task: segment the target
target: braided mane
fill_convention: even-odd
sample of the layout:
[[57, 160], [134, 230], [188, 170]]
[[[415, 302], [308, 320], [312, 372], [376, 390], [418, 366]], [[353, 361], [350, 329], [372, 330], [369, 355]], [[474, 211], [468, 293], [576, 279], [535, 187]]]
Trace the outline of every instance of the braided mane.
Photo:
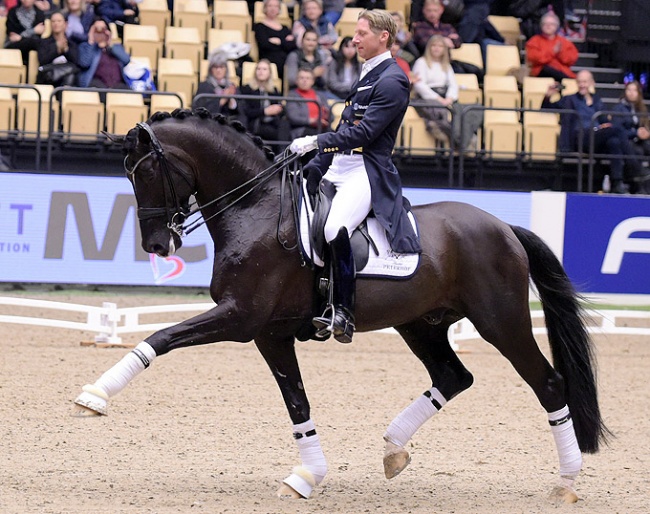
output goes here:
[[[196, 117], [200, 119], [208, 119], [215, 122], [215, 127], [220, 125], [230, 127], [237, 132], [248, 136], [257, 147], [262, 150], [269, 161], [273, 161], [275, 156], [272, 150], [264, 144], [261, 138], [248, 132], [243, 124], [237, 120], [230, 120], [221, 114], [212, 115], [206, 108], [201, 107], [194, 110], [188, 109], [176, 109], [170, 113], [158, 111], [152, 115], [146, 122], [150, 125], [171, 118], [178, 120], [184, 120], [188, 118]], [[132, 128], [127, 135], [124, 141], [123, 147], [125, 152], [132, 151], [137, 144], [137, 130]]]

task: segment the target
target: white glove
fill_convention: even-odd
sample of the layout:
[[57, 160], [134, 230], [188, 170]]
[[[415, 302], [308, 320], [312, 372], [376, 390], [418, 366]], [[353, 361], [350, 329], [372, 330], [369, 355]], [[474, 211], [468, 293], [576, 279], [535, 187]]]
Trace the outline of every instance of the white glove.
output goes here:
[[313, 135], [314, 136], [307, 136], [295, 139], [290, 145], [289, 148], [291, 152], [296, 154], [303, 155], [317, 148], [318, 149], [317, 136]]

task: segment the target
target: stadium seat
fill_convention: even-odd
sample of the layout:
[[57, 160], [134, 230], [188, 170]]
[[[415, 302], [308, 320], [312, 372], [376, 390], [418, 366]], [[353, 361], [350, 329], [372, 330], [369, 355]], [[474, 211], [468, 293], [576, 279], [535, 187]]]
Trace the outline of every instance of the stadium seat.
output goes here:
[[112, 134], [125, 134], [138, 123], [146, 121], [148, 116], [148, 110], [144, 103], [142, 94], [135, 93], [116, 93], [106, 93], [106, 119], [107, 131]]
[[557, 114], [553, 113], [535, 112], [526, 112], [524, 115], [524, 121], [523, 125], [524, 135], [525, 150], [528, 157], [533, 160], [555, 160], [558, 144], [558, 139], [560, 131], [560, 127]]
[[483, 104], [483, 93], [479, 85], [476, 75], [472, 74], [455, 74], [455, 78], [459, 88], [459, 96], [458, 101], [462, 104]]
[[167, 4], [167, 0], [143, 0], [138, 4], [139, 12], [139, 16], [140, 24], [145, 25], [153, 25], [157, 27], [160, 34], [164, 34], [166, 27], [170, 26], [172, 17]]
[[426, 129], [426, 125], [425, 121], [417, 112], [414, 107], [409, 106], [406, 112], [400, 129], [401, 133], [401, 138], [405, 153], [412, 156], [432, 156], [436, 148], [440, 148], [443, 144], [436, 140]]
[[195, 27], [179, 27], [167, 26], [165, 33], [165, 58], [172, 58], [191, 59], [195, 72], [198, 78], [200, 63], [204, 56], [204, 45], [199, 34], [199, 30]]
[[564, 78], [561, 83], [563, 88], [562, 95], [565, 96], [577, 93], [578, 92], [578, 88], [576, 79], [568, 78]]
[[330, 111], [332, 116], [332, 120], [331, 127], [334, 131], [336, 129], [341, 119], [342, 113], [345, 108], [345, 102], [341, 101], [334, 101], [330, 106]]
[[505, 108], [519, 108], [521, 104], [521, 97], [518, 88], [515, 76], [498, 76], [486, 75], [484, 78], [484, 85], [483, 89], [484, 97], [484, 104], [486, 107]]
[[163, 43], [157, 27], [153, 25], [142, 25], [124, 24], [123, 41], [123, 46], [130, 55], [136, 55], [148, 57], [150, 61], [152, 73], [156, 73], [158, 60], [163, 56]]
[[31, 50], [28, 55], [27, 78], [27, 84], [35, 84], [37, 78], [39, 65], [38, 54], [37, 50]]
[[49, 128], [50, 116], [53, 115], [53, 129], [58, 131], [58, 124], [59, 104], [56, 98], [52, 99], [52, 111], [50, 114], [50, 97], [54, 88], [52, 85], [34, 85], [34, 89], [20, 88], [17, 93], [18, 105], [17, 128], [22, 137], [26, 139], [36, 138], [39, 126], [38, 121], [39, 109], [41, 114], [40, 123], [41, 138], [45, 138], [49, 132]]
[[26, 82], [27, 74], [27, 70], [23, 63], [21, 51], [18, 49], [0, 49], [0, 75], [4, 84], [21, 84]]
[[386, 0], [386, 10], [390, 12], [397, 11], [402, 13], [408, 27], [409, 24], [411, 7], [412, 1], [410, 0]]
[[476, 43], [464, 43], [458, 48], [451, 49], [450, 53], [451, 59], [475, 65], [480, 69], [484, 69], [484, 65], [480, 45]]
[[160, 58], [158, 66], [158, 79], [157, 84], [159, 90], [173, 92], [183, 92], [186, 98], [192, 98], [197, 90], [198, 83], [192, 62], [188, 59], [174, 59]]
[[506, 75], [512, 70], [517, 70], [521, 68], [521, 59], [518, 46], [510, 45], [496, 45], [492, 44], [487, 46], [486, 57], [486, 75], [493, 75], [502, 76]]
[[484, 121], [483, 128], [485, 136], [484, 139], [486, 155], [490, 158], [495, 159], [516, 159], [520, 154], [522, 147], [522, 127], [518, 120], [518, 113], [513, 111], [490, 111], [488, 110], [484, 112]]
[[243, 0], [215, 0], [214, 5], [214, 28], [224, 30], [240, 30], [244, 36], [246, 42], [249, 42], [252, 34], [252, 19], [249, 13], [247, 1]]
[[177, 27], [194, 27], [198, 29], [202, 41], [207, 41], [209, 31], [212, 26], [212, 16], [208, 9], [206, 0], [190, 0], [180, 4], [176, 10], [176, 2], [174, 8], [173, 25]]
[[7, 19], [6, 15], [2, 15], [1, 17], [0, 15], [0, 41], [3, 45], [6, 39], [6, 19]]
[[100, 131], [104, 129], [104, 105], [100, 100], [100, 95], [96, 92], [72, 90], [65, 90], [61, 92], [62, 98], [61, 103], [62, 111], [63, 141], [74, 141], [97, 142]]
[[523, 101], [522, 106], [527, 109], [539, 109], [550, 85], [554, 84], [554, 79], [549, 77], [532, 77], [524, 77], [522, 91]]
[[15, 117], [16, 103], [12, 94], [11, 88], [4, 87], [0, 87], [0, 138], [4, 139], [8, 138], [9, 134], [15, 130]]
[[519, 21], [515, 16], [505, 16], [489, 15], [488, 20], [501, 35], [504, 39], [507, 45], [515, 45], [521, 48], [522, 44], [522, 36]]
[[183, 93], [177, 92], [181, 99], [173, 95], [152, 94], [150, 98], [150, 116], [159, 111], [173, 112], [172, 111], [178, 108], [182, 108], [188, 104], [185, 96]]
[[344, 7], [341, 17], [336, 25], [337, 32], [341, 38], [348, 36], [353, 37], [358, 19], [359, 14], [363, 11], [363, 8], [353, 7]]
[[244, 43], [244, 35], [239, 30], [217, 29], [210, 29], [208, 36], [208, 55], [214, 50], [220, 46], [227, 43]]

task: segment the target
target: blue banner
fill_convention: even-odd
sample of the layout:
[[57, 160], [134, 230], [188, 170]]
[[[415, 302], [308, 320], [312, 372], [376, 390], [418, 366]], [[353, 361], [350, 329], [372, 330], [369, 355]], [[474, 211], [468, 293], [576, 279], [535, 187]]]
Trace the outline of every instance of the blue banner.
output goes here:
[[566, 215], [564, 234], [564, 251], [563, 262], [568, 274], [579, 291], [586, 292], [629, 294], [650, 294], [650, 202], [648, 198], [610, 195], [589, 195], [567, 194]]

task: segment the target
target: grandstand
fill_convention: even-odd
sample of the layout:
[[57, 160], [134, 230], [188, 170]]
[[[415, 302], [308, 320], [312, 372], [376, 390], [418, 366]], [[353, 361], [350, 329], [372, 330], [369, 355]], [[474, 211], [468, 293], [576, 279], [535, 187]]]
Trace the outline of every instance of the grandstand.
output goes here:
[[[120, 151], [108, 143], [102, 131], [121, 133], [156, 110], [191, 106], [198, 82], [205, 79], [207, 52], [225, 42], [239, 41], [251, 45], [251, 56], [256, 57], [255, 39], [252, 30], [253, 20], [245, 0], [216, 0], [210, 5], [204, 0], [176, 0], [173, 13], [162, 0], [143, 0], [140, 4], [140, 25], [125, 25], [122, 43], [132, 56], [154, 72], [158, 92], [120, 92], [119, 96], [102, 90], [69, 90], [62, 94], [53, 88], [34, 85], [36, 58], [25, 67], [16, 50], [0, 50], [0, 147], [5, 155], [9, 155], [18, 169], [70, 173], [121, 173]], [[464, 152], [435, 140], [418, 128], [418, 119], [406, 116], [394, 159], [407, 186], [501, 188], [516, 190], [553, 189], [588, 191], [597, 188], [597, 171], [589, 155], [563, 154], [558, 151], [558, 114], [538, 113], [549, 80], [528, 77], [519, 85], [511, 73], [525, 62], [524, 37], [517, 29], [520, 21], [510, 17], [492, 17], [491, 21], [501, 30], [509, 45], [490, 46], [485, 64], [473, 45], [464, 45], [453, 53], [472, 62], [471, 54], [486, 73], [484, 84], [479, 85], [474, 76], [459, 76], [461, 102], [473, 105], [467, 109], [484, 111], [484, 122], [476, 143]], [[611, 107], [622, 94], [624, 69], [615, 66], [610, 43], [619, 37], [621, 1], [617, 0], [574, 1], [577, 14], [590, 19], [585, 42], [576, 43], [582, 53], [574, 70], [589, 69], [595, 76], [598, 92]], [[354, 8], [347, 8], [343, 20], [354, 19]], [[0, 35], [4, 35], [6, 17], [0, 17]], [[408, 17], [408, 4], [398, 3]], [[575, 85], [568, 81], [566, 92]]]

